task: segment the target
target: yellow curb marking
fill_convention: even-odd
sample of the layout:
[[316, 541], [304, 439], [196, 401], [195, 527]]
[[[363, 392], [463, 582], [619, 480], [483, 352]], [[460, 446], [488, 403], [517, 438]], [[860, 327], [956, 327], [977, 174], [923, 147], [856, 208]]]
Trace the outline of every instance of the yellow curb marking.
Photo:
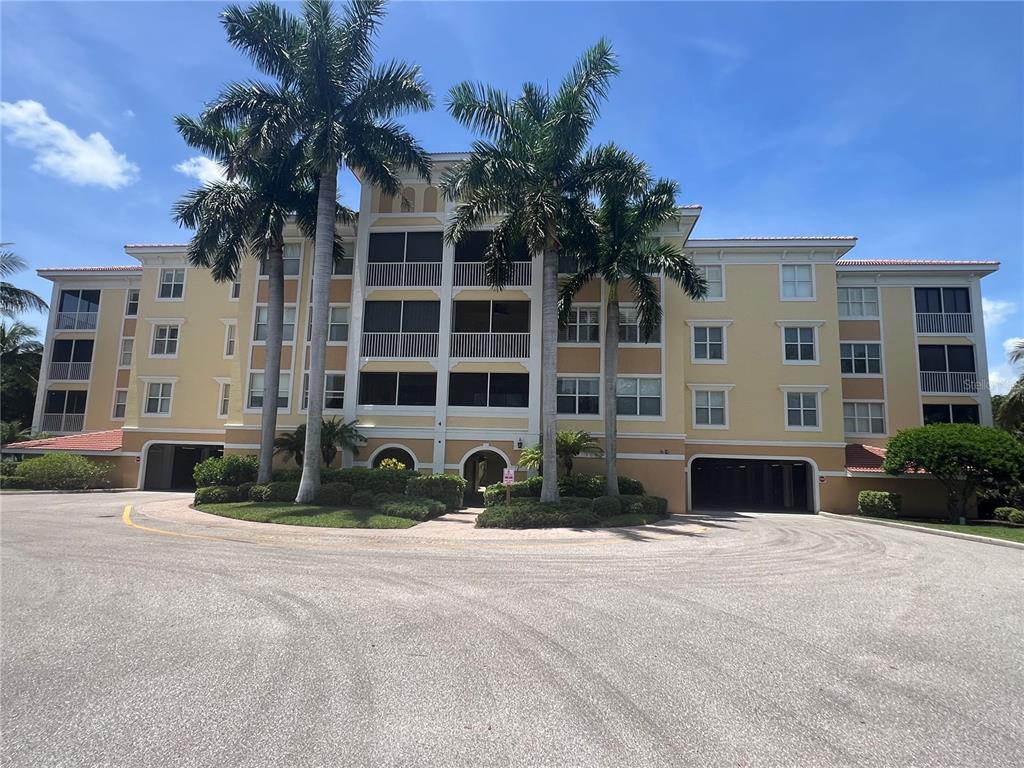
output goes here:
[[226, 541], [228, 540], [215, 537], [176, 532], [140, 525], [133, 521], [131, 515], [134, 507], [130, 504], [124, 507], [122, 517], [123, 523], [129, 526], [140, 530], [170, 536], [186, 538], [194, 538], [215, 541]]

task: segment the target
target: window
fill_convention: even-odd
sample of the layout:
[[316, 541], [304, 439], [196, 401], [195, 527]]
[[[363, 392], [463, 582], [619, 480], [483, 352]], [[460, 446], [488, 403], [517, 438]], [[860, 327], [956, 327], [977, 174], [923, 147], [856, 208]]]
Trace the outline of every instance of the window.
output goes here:
[[721, 265], [697, 265], [697, 268], [704, 277], [708, 288], [705, 300], [714, 300], [723, 299], [725, 295], [724, 286], [724, 267]]
[[962, 287], [939, 288], [915, 288], [915, 309], [917, 313], [961, 313], [966, 314], [971, 312], [969, 290]]
[[[344, 406], [345, 375], [338, 373], [325, 373], [324, 410], [329, 411], [341, 411]], [[303, 378], [303, 388], [301, 404], [302, 411], [308, 410], [309, 378], [309, 373], [305, 372]]]
[[594, 415], [599, 414], [599, 402], [600, 380], [596, 378], [557, 377], [557, 410], [559, 414]]
[[[335, 256], [332, 266], [332, 276], [352, 276], [354, 267], [354, 261], [352, 257], [347, 255], [347, 249], [344, 253]], [[347, 248], [354, 247], [350, 243]]]
[[114, 399], [112, 415], [112, 419], [125, 419], [127, 398], [128, 391], [125, 389], [118, 389], [114, 391]]
[[224, 358], [233, 358], [235, 354], [236, 344], [237, 327], [235, 323], [228, 323], [225, 327], [225, 335]]
[[840, 343], [840, 351], [841, 373], [846, 374], [881, 374], [881, 362], [880, 343]]
[[220, 382], [220, 388], [218, 406], [218, 417], [225, 418], [228, 416], [230, 401], [230, 383], [226, 382]]
[[229, 300], [233, 301], [237, 301], [240, 297], [241, 289], [241, 282], [236, 279], [230, 284], [229, 293]]
[[[269, 307], [265, 305], [258, 305], [256, 308], [256, 314], [254, 324], [254, 341], [266, 341], [268, 330], [268, 319]], [[282, 342], [290, 342], [294, 341], [296, 310], [294, 306], [284, 308], [283, 315]]]
[[364, 332], [379, 333], [395, 333], [399, 332], [414, 333], [438, 333], [439, 327], [440, 301], [366, 301], [365, 306], [363, 328]]
[[[64, 415], [69, 414], [84, 415], [87, 395], [85, 390], [48, 390], [45, 403], [44, 414]], [[58, 427], [52, 431], [77, 431], [75, 430], [65, 430]]]
[[360, 405], [403, 406], [434, 406], [436, 402], [436, 373], [413, 373], [409, 372], [393, 373], [364, 372], [360, 374], [358, 401]]
[[980, 424], [979, 406], [972, 404], [923, 404], [923, 421], [925, 425], [937, 423], [961, 423]]
[[139, 298], [140, 293], [139, 289], [128, 289], [126, 299], [125, 315], [129, 317], [137, 316], [138, 312]]
[[600, 312], [598, 308], [586, 308], [578, 307], [570, 310], [569, 318], [565, 327], [560, 327], [558, 333], [558, 341], [562, 343], [597, 343], [599, 339], [599, 324]]
[[84, 330], [95, 329], [99, 310], [100, 290], [62, 290], [60, 295], [58, 313], [56, 325], [56, 330]]
[[121, 347], [119, 357], [119, 367], [124, 368], [130, 368], [132, 364], [134, 338], [123, 338], [121, 341]]
[[91, 339], [58, 339], [53, 344], [50, 378], [81, 379], [89, 378], [90, 368], [95, 342]]
[[397, 233], [370, 233], [367, 259], [369, 263], [390, 262], [438, 262], [442, 261], [443, 239], [443, 232], [399, 232]]
[[510, 332], [527, 333], [530, 329], [530, 301], [525, 301], [454, 301], [452, 330], [456, 333], [499, 333]]
[[[331, 306], [329, 310], [327, 334], [327, 342], [345, 342], [348, 340], [349, 318], [349, 310], [347, 307]], [[311, 338], [312, 334], [312, 309], [310, 306], [310, 311], [307, 322], [307, 332], [306, 339], [308, 343]]]
[[619, 377], [616, 383], [616, 406], [618, 415], [661, 416], [661, 378], [653, 378]]
[[786, 429], [803, 429], [816, 430], [820, 429], [818, 415], [818, 392], [786, 392]]
[[814, 286], [813, 265], [805, 264], [797, 265], [785, 264], [781, 266], [782, 300], [814, 299]]
[[[489, 246], [492, 235], [491, 231], [481, 230], [468, 232], [456, 245], [454, 251], [454, 262], [485, 262], [485, 254]], [[513, 260], [519, 262], [529, 262], [531, 258], [526, 244], [523, 240], [512, 249]]]
[[919, 363], [921, 372], [948, 372], [972, 373], [976, 371], [975, 366], [974, 351], [972, 345], [919, 345]]
[[158, 298], [162, 300], [172, 300], [181, 299], [183, 295], [185, 279], [185, 268], [165, 268], [160, 270], [160, 279], [158, 291]]
[[884, 404], [876, 402], [843, 402], [844, 430], [845, 434], [871, 434], [880, 435], [885, 433], [884, 410]]
[[[285, 243], [282, 254], [283, 275], [286, 277], [293, 277], [301, 274], [301, 267], [302, 243]], [[265, 277], [268, 273], [267, 261], [266, 258], [261, 258], [260, 263], [260, 275]]]
[[524, 408], [529, 406], [529, 374], [505, 373], [449, 373], [449, 406], [505, 408]]
[[838, 292], [838, 314], [840, 318], [879, 318], [879, 302], [878, 289], [874, 287], [839, 287]]
[[176, 357], [178, 352], [179, 326], [175, 325], [154, 325], [152, 349], [151, 356]]
[[726, 409], [727, 395], [725, 390], [697, 390], [693, 392], [694, 402], [694, 426], [699, 427], [725, 427], [727, 423]]
[[694, 326], [692, 330], [693, 336], [693, 362], [725, 362], [725, 328], [721, 326]]
[[[264, 399], [265, 385], [266, 380], [264, 371], [250, 372], [249, 389], [247, 404], [247, 408], [254, 409], [262, 408]], [[287, 410], [289, 406], [291, 379], [291, 372], [281, 372], [279, 379], [279, 388], [277, 400], [277, 406], [279, 410]]]
[[576, 274], [579, 270], [579, 261], [576, 256], [559, 251], [558, 258], [558, 274]]
[[655, 326], [648, 338], [641, 338], [639, 323], [639, 315], [635, 306], [624, 305], [620, 307], [620, 321], [619, 338], [622, 343], [660, 343], [660, 323]]
[[793, 363], [816, 362], [817, 358], [816, 354], [815, 331], [814, 326], [783, 326], [784, 359], [785, 363]]
[[173, 384], [169, 382], [150, 382], [147, 386], [147, 393], [144, 411], [145, 415], [169, 415], [171, 408], [171, 401]]

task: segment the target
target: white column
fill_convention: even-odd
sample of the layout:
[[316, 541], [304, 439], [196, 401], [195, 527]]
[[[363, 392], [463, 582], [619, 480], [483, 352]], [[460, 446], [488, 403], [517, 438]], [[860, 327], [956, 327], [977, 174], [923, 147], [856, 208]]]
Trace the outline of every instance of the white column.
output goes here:
[[[439, 289], [440, 306], [438, 348], [438, 356], [436, 361], [437, 379], [433, 450], [433, 473], [443, 473], [445, 468], [447, 411], [449, 383], [453, 297], [454, 247], [445, 243], [442, 250], [441, 281]], [[442, 228], [446, 229], [454, 207], [454, 202], [444, 200], [442, 216]]]
[[543, 255], [533, 254], [532, 282], [526, 292], [530, 298], [530, 352], [527, 364], [530, 377], [529, 384], [528, 432], [524, 439], [524, 447], [540, 443], [541, 414], [542, 408], [541, 399], [542, 317]]
[[52, 288], [41, 365], [38, 377], [37, 390], [31, 427], [33, 433], [40, 431], [41, 421], [46, 394], [49, 370], [51, 358], [56, 319], [58, 312], [58, 304], [60, 292], [59, 284], [55, 280]]
[[[346, 367], [344, 403], [344, 419], [348, 423], [356, 418], [362, 327], [364, 304], [364, 292], [371, 215], [372, 185], [363, 181], [361, 188], [358, 224], [353, 266]], [[352, 458], [347, 451], [343, 458], [343, 466], [351, 466]]]
[[991, 406], [991, 390], [988, 377], [987, 349], [980, 282], [980, 278], [974, 278], [970, 284], [971, 306], [974, 329], [975, 353], [975, 365], [980, 378], [978, 396], [980, 423], [987, 426], [993, 426], [993, 416]]

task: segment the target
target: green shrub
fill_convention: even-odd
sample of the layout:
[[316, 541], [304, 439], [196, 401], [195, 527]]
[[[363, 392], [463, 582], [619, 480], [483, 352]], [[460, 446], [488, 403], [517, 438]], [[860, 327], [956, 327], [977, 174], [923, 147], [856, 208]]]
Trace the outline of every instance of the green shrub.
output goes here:
[[[509, 486], [512, 498], [539, 498], [543, 481], [541, 476], [535, 476], [525, 480], [516, 482]], [[506, 494], [506, 486], [500, 482], [486, 487], [484, 491], [485, 506], [491, 506], [503, 502]]]
[[219, 457], [212, 457], [197, 464], [194, 469], [193, 476], [197, 488], [208, 486], [238, 486], [244, 483], [256, 482], [258, 471], [258, 459], [254, 456], [233, 454]]
[[233, 502], [239, 500], [237, 487], [229, 486], [202, 486], [195, 491], [194, 504], [198, 505], [207, 504], [216, 504]]
[[360, 508], [372, 508], [374, 504], [375, 493], [373, 491], [365, 489], [357, 490], [352, 493], [350, 503], [354, 506]]
[[270, 489], [269, 485], [254, 484], [249, 489], [247, 498], [251, 501], [256, 502], [264, 502], [270, 500]]
[[106, 485], [109, 468], [82, 456], [66, 453], [53, 453], [25, 460], [18, 465], [16, 477], [24, 478], [31, 488], [43, 490], [77, 490], [102, 487]]
[[268, 501], [281, 502], [294, 502], [296, 496], [299, 488], [299, 483], [292, 481], [274, 481], [267, 485], [268, 491]]
[[20, 462], [11, 458], [8, 458], [0, 460], [0, 478], [5, 477], [14, 477], [17, 473], [17, 468]]
[[350, 503], [354, 492], [353, 488], [350, 483], [340, 482], [334, 482], [322, 485], [319, 490], [316, 501], [317, 505], [332, 506], [343, 506]]
[[865, 490], [858, 493], [858, 513], [862, 515], [886, 518], [894, 518], [899, 516], [902, 505], [902, 498], [899, 494], [887, 492]]
[[435, 499], [411, 497], [403, 495], [385, 494], [377, 494], [373, 500], [373, 509], [382, 514], [420, 521], [427, 520], [442, 515], [447, 511], [444, 502]]
[[381, 460], [377, 468], [387, 470], [399, 470], [399, 471], [407, 469], [405, 464], [397, 459], [387, 457]]
[[622, 510], [622, 506], [620, 497], [612, 496], [601, 496], [594, 499], [593, 503], [593, 507], [595, 514], [602, 518], [609, 518], [620, 514]]
[[237, 500], [242, 501], [248, 500], [250, 489], [257, 484], [254, 482], [246, 482], [239, 485], [236, 490]]
[[998, 507], [993, 510], [993, 515], [996, 519], [1005, 521], [1009, 520], [1009, 515], [1015, 509], [1012, 507], [1005, 506], [1003, 507]]
[[458, 475], [444, 474], [435, 474], [433, 475], [419, 475], [408, 478], [405, 492], [408, 497], [433, 499], [442, 502], [449, 511], [456, 510], [463, 506], [463, 495], [468, 482]]
[[655, 512], [660, 518], [668, 517], [668, 502], [667, 498], [655, 496], [649, 496], [645, 498], [653, 499], [656, 505]]
[[1012, 509], [1008, 516], [1008, 521], [1012, 523], [1019, 524], [1024, 524], [1024, 510], [1016, 509]]
[[477, 518], [476, 526], [483, 528], [541, 528], [564, 527], [592, 527], [600, 524], [600, 518], [594, 512], [592, 502], [588, 499], [574, 499], [568, 503], [548, 504], [526, 498], [520, 498], [507, 505], [500, 505], [486, 508]]
[[629, 477], [620, 475], [618, 478], [618, 486], [620, 494], [643, 496], [646, 492], [643, 484], [639, 481]]
[[[292, 482], [300, 482], [302, 470], [298, 468], [281, 468], [272, 470], [272, 481], [276, 481], [281, 482], [285, 481]], [[329, 482], [324, 478], [325, 470], [322, 475], [322, 483]]]
[[0, 476], [0, 488], [12, 489], [29, 489], [32, 487], [27, 478], [15, 476], [8, 475], [4, 476]]

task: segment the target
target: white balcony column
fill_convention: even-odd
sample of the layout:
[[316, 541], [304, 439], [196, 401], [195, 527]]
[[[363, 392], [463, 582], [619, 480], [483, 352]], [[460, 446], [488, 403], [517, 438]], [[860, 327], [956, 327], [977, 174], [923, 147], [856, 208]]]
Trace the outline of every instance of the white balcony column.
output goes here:
[[983, 379], [979, 389], [982, 396], [978, 397], [980, 424], [987, 426], [993, 426], [993, 416], [991, 404], [991, 390], [988, 377], [987, 346], [980, 283], [980, 279], [972, 279], [970, 286], [970, 296], [975, 342], [975, 370], [982, 372]]
[[[441, 280], [439, 291], [440, 304], [438, 345], [436, 366], [437, 372], [436, 406], [435, 410], [432, 467], [434, 473], [443, 473], [445, 469], [446, 437], [450, 363], [454, 284], [454, 270], [456, 266], [454, 259], [454, 247], [445, 242], [442, 249]], [[455, 204], [450, 201], [444, 200], [442, 222], [446, 228]]]
[[526, 362], [529, 373], [529, 401], [527, 433], [524, 439], [524, 446], [530, 446], [540, 442], [542, 404], [541, 399], [541, 371], [543, 336], [542, 331], [542, 254], [533, 254], [532, 264], [536, 264], [539, 277], [526, 288], [526, 292], [530, 299], [530, 330], [529, 357]]
[[41, 431], [41, 421], [43, 414], [43, 409], [47, 388], [47, 378], [41, 372], [48, 371], [52, 357], [53, 341], [57, 313], [55, 309], [58, 305], [60, 290], [58, 283], [54, 281], [52, 287], [44, 346], [39, 377], [38, 375], [37, 391], [31, 428], [33, 432]]
[[[343, 414], [345, 422], [350, 422], [356, 419], [361, 352], [362, 329], [363, 325], [367, 259], [369, 238], [369, 226], [359, 226], [357, 230], [352, 275], [352, 291], [349, 318], [349, 333], [345, 374], [345, 387]], [[360, 204], [360, 218], [369, 222], [372, 197], [372, 186], [364, 183], [361, 187]], [[342, 460], [343, 466], [351, 466], [353, 459], [351, 452], [344, 450]]]

